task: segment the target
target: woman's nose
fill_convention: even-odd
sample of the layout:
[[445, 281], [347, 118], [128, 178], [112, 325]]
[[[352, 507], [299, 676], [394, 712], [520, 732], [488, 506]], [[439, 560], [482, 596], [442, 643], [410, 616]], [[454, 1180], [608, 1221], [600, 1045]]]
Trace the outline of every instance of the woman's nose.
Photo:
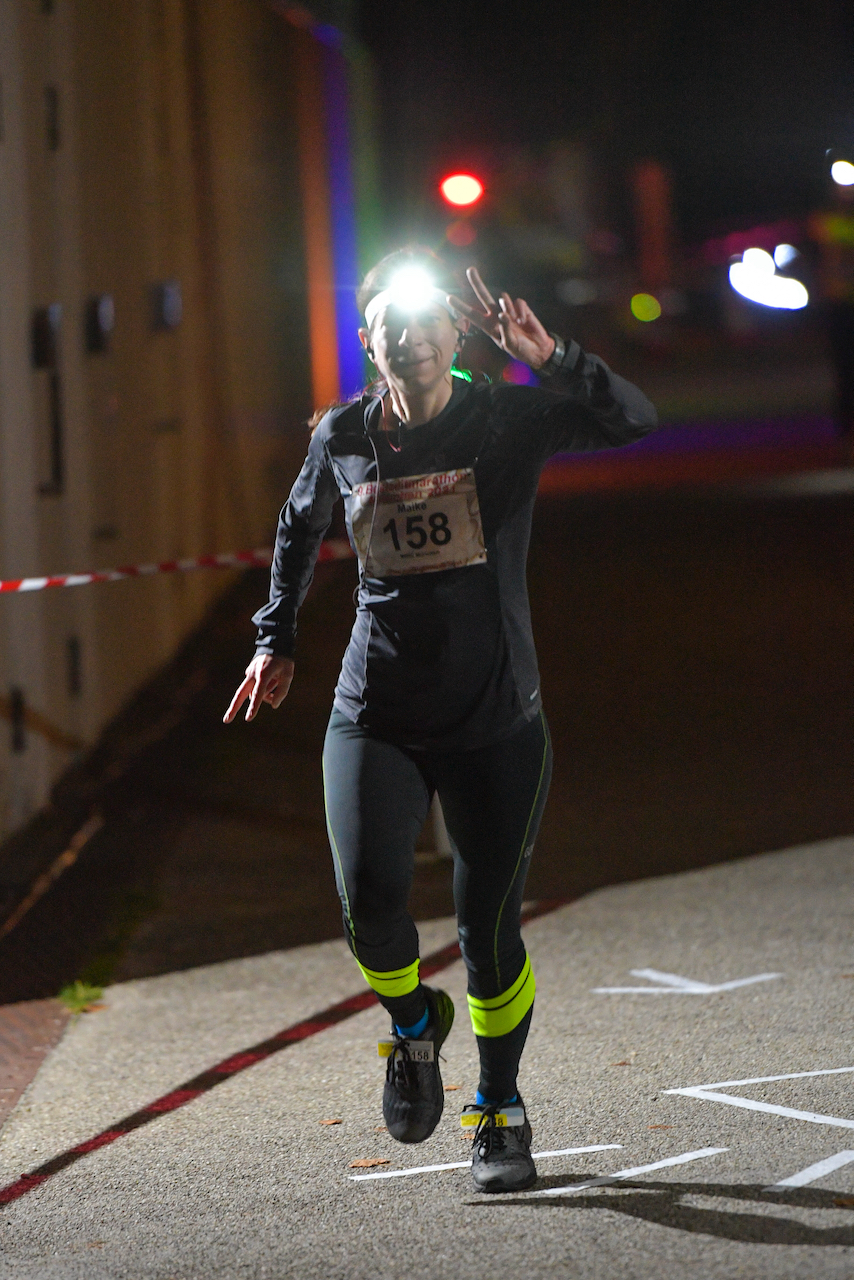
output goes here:
[[398, 345], [402, 347], [416, 345], [422, 336], [421, 326], [416, 321], [411, 321], [404, 326]]

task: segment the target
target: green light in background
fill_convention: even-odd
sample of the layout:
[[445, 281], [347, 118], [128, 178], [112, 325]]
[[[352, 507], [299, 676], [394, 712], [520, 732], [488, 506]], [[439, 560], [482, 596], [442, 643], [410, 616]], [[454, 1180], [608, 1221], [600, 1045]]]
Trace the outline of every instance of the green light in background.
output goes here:
[[659, 318], [662, 313], [662, 308], [658, 300], [652, 295], [645, 293], [640, 293], [633, 296], [630, 303], [630, 309], [635, 318], [644, 322], [650, 322]]

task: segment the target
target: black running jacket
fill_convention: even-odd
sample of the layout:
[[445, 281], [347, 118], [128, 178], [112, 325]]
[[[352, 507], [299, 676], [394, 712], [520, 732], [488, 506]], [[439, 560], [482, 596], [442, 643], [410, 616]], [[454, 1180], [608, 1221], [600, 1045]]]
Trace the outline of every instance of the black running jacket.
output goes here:
[[297, 614], [312, 579], [316, 558], [339, 494], [343, 496], [348, 534], [361, 563], [356, 616], [333, 702], [348, 719], [401, 746], [455, 751], [476, 749], [511, 735], [540, 710], [539, 681], [526, 587], [526, 561], [534, 501], [543, 464], [553, 453], [600, 450], [635, 442], [657, 426], [656, 412], [645, 395], [575, 343], [569, 343], [561, 369], [538, 386], [470, 384], [455, 377], [451, 401], [435, 419], [395, 435], [383, 430], [381, 397], [374, 393], [327, 413], [313, 435], [304, 464], [279, 518], [268, 603], [255, 614], [258, 652], [293, 657]]

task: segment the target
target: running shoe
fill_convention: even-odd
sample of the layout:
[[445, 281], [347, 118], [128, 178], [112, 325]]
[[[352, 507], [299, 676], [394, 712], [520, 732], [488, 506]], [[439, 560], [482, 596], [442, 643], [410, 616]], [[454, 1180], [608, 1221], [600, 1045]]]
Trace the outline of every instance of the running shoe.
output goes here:
[[461, 1123], [464, 1129], [475, 1128], [472, 1163], [472, 1180], [477, 1191], [490, 1193], [519, 1191], [531, 1187], [537, 1179], [537, 1170], [530, 1151], [532, 1132], [521, 1096], [514, 1103], [502, 1105], [467, 1105], [462, 1112]]
[[383, 1095], [383, 1113], [388, 1131], [396, 1140], [406, 1143], [421, 1143], [433, 1132], [441, 1117], [444, 1104], [444, 1094], [439, 1065], [439, 1052], [452, 1027], [454, 1019], [454, 1006], [450, 997], [442, 990], [424, 987], [428, 1010], [428, 1024], [418, 1038], [402, 1037], [392, 1026], [392, 1040], [379, 1045], [379, 1053], [387, 1058], [387, 1069]]

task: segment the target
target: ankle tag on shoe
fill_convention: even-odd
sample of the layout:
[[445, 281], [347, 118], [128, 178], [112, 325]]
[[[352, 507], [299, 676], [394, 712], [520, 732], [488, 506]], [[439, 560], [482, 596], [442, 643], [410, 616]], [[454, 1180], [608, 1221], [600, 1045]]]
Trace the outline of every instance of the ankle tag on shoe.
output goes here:
[[435, 1059], [434, 1054], [434, 1046], [432, 1041], [406, 1039], [395, 1041], [382, 1041], [378, 1043], [378, 1055], [382, 1058], [389, 1058], [395, 1046], [404, 1046], [408, 1052], [411, 1061], [421, 1063], [433, 1063]]
[[[525, 1123], [525, 1110], [519, 1106], [507, 1106], [494, 1113], [494, 1124], [498, 1127], [519, 1127]], [[464, 1129], [477, 1127], [486, 1108], [474, 1107], [470, 1110], [464, 1111], [461, 1116], [461, 1125]]]

